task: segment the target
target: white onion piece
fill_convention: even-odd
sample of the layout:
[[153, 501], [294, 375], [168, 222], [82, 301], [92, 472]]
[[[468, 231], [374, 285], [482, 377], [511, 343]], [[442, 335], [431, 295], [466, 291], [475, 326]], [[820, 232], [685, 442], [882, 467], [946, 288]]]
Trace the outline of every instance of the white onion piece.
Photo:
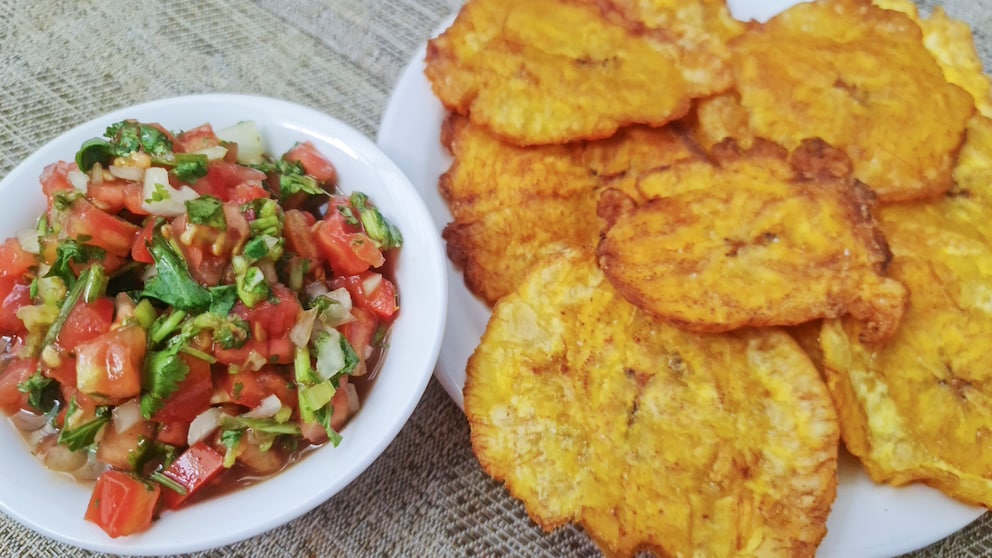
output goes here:
[[256, 350], [251, 350], [243, 366], [244, 369], [248, 371], [256, 371], [261, 369], [267, 362], [265, 357]]
[[72, 472], [86, 465], [87, 461], [87, 454], [83, 452], [75, 452], [70, 450], [65, 446], [61, 444], [54, 444], [45, 453], [42, 460], [46, 467], [51, 470], [61, 472]]
[[352, 300], [350, 294], [346, 288], [342, 287], [322, 295], [333, 302], [320, 316], [322, 323], [329, 328], [333, 328], [356, 320], [351, 313], [352, 305]]
[[238, 147], [237, 154], [237, 162], [244, 165], [258, 164], [264, 161], [265, 147], [259, 129], [254, 121], [242, 121], [234, 125], [216, 132], [216, 136], [220, 139], [227, 142], [236, 143]]
[[296, 347], [305, 347], [309, 342], [311, 336], [313, 325], [317, 315], [317, 308], [311, 308], [311, 309], [300, 313], [297, 321], [294, 325], [289, 334], [290, 339]]
[[211, 407], [197, 415], [190, 424], [188, 431], [187, 442], [191, 446], [204, 439], [215, 431], [219, 425], [223, 414], [220, 408], [216, 407]]
[[270, 418], [277, 414], [282, 409], [282, 402], [275, 394], [271, 394], [263, 399], [256, 407], [242, 415], [243, 417], [250, 418]]
[[144, 169], [139, 167], [133, 167], [129, 166], [125, 167], [110, 165], [108, 168], [109, 173], [113, 176], [120, 179], [137, 182], [142, 181], [145, 173]]
[[87, 481], [96, 480], [103, 471], [107, 469], [107, 466], [96, 459], [95, 454], [91, 453], [87, 455], [87, 460], [85, 464], [72, 472], [73, 477], [81, 481]]
[[50, 422], [47, 422], [43, 427], [28, 433], [25, 437], [25, 440], [31, 448], [33, 452], [37, 452], [42, 444], [51, 437], [58, 435], [58, 431], [52, 426]]
[[305, 292], [309, 299], [314, 299], [327, 293], [328, 293], [328, 288], [324, 283], [319, 281], [315, 281], [305, 286]]
[[368, 277], [362, 281], [362, 288], [363, 292], [366, 296], [370, 296], [380, 287], [383, 278], [381, 274], [375, 273], [370, 273]]
[[193, 152], [195, 154], [200, 154], [205, 155], [209, 161], [221, 160], [226, 156], [228, 149], [222, 146], [214, 146], [201, 149]]
[[10, 416], [11, 420], [18, 429], [25, 432], [32, 432], [44, 427], [49, 418], [44, 414], [37, 414], [23, 409], [17, 413]]
[[86, 193], [88, 188], [89, 176], [85, 173], [77, 169], [78, 170], [72, 170], [67, 173], [67, 178], [75, 190], [82, 193]]
[[360, 408], [360, 402], [358, 393], [356, 387], [352, 383], [348, 383], [345, 387], [348, 395], [349, 415], [357, 413]]
[[112, 412], [112, 418], [115, 430], [121, 433], [126, 432], [129, 430], [142, 419], [139, 398], [135, 397], [120, 405], [114, 408]]
[[159, 167], [150, 167], [144, 172], [141, 207], [151, 215], [162, 216], [178, 216], [184, 214], [186, 210], [185, 203], [199, 197], [198, 193], [188, 186], [182, 186], [178, 189], [172, 187], [169, 182], [167, 169]]
[[28, 229], [19, 231], [16, 234], [17, 239], [23, 250], [32, 254], [40, 254], [40, 247], [38, 231], [33, 229]]

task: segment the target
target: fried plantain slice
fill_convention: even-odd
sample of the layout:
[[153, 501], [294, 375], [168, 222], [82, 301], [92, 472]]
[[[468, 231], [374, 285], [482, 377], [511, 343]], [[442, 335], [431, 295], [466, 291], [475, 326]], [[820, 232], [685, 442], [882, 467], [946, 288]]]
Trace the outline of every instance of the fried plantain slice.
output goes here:
[[633, 192], [637, 186], [632, 182], [637, 170], [670, 164], [676, 160], [701, 157], [691, 143], [675, 128], [627, 127], [611, 138], [594, 142], [523, 148], [504, 143], [464, 117], [452, 115], [443, 124], [443, 142], [454, 156], [453, 164], [440, 180], [440, 190], [451, 211], [453, 219], [445, 228], [443, 234], [450, 260], [463, 271], [467, 288], [490, 305], [514, 288], [532, 264], [565, 246], [593, 247], [598, 240], [599, 228], [596, 219], [597, 190], [604, 181], [614, 187]]
[[718, 92], [730, 86], [729, 51], [725, 41], [714, 37], [729, 37], [743, 28], [729, 17], [703, 17], [720, 11], [713, 0], [693, 0], [686, 6], [660, 2], [650, 11], [655, 23], [667, 23], [671, 26], [644, 33], [644, 23], [626, 19], [623, 14], [591, 0], [553, 0], [542, 2], [523, 0], [469, 0], [446, 32], [428, 43], [425, 71], [435, 94], [448, 109], [470, 117], [474, 123], [517, 145], [538, 145], [609, 137], [622, 125], [637, 123], [659, 126], [683, 116], [689, 110], [691, 98]]
[[728, 334], [696, 334], [672, 326], [628, 304], [606, 281], [590, 253], [569, 249], [533, 271], [517, 290], [498, 301], [481, 343], [469, 361], [464, 396], [473, 448], [487, 474], [505, 483], [511, 494], [523, 501], [531, 518], [548, 531], [571, 521], [580, 524], [608, 556], [631, 556], [639, 549], [649, 549], [663, 556], [811, 556], [826, 531], [825, 522], [836, 491], [838, 432], [835, 413], [821, 379], [804, 353], [787, 334], [778, 330], [742, 330]]
[[974, 99], [958, 86], [948, 82], [933, 56], [924, 48], [922, 30], [907, 14], [874, 6], [869, 0], [824, 0], [796, 5], [732, 41], [733, 67], [742, 105], [749, 111], [749, 128], [755, 136], [768, 138], [792, 149], [805, 138], [816, 137], [846, 151], [854, 163], [854, 176], [869, 185], [883, 202], [918, 199], [939, 195], [951, 188], [954, 158], [963, 140], [965, 127], [975, 108]]
[[992, 353], [989, 340], [992, 329], [992, 201], [992, 134], [992, 121], [981, 117], [973, 126], [982, 126], [984, 135], [971, 134], [964, 150], [971, 152], [970, 176], [977, 179], [968, 187], [935, 203], [899, 204], [882, 208], [878, 218], [894, 253], [889, 273], [907, 286], [912, 295], [897, 333], [883, 347], [867, 347], [858, 340], [861, 325], [847, 320], [825, 321], [820, 337], [827, 381], [841, 418], [843, 440], [851, 453], [859, 458], [874, 481], [898, 485], [918, 481], [933, 485], [952, 497], [988, 507], [992, 506]]
[[837, 317], [848, 313], [867, 322], [866, 340], [878, 341], [890, 336], [898, 325], [907, 292], [899, 283], [881, 275], [889, 253], [871, 215], [875, 199], [866, 187], [850, 178], [850, 161], [842, 152], [816, 140], [807, 140], [789, 155], [781, 147], [766, 141], [757, 141], [745, 151], [730, 140], [717, 145], [712, 152], [716, 166], [693, 162], [674, 165], [669, 173], [656, 173], [658, 183], [664, 179], [683, 187], [698, 181], [706, 186], [667, 196], [663, 184], [656, 187], [661, 195], [639, 205], [624, 194], [609, 189], [601, 195], [598, 210], [606, 223], [597, 251], [600, 266], [616, 288], [633, 304], [694, 331], [726, 331], [745, 326], [792, 325], [823, 317]]

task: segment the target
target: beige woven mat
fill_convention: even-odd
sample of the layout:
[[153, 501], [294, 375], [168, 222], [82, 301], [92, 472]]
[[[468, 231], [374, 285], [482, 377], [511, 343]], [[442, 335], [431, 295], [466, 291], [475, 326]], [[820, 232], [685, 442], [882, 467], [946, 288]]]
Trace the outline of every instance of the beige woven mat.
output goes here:
[[[57, 2], [0, 0], [0, 172], [4, 173], [45, 142], [74, 125], [117, 108], [162, 97], [205, 92], [250, 93], [282, 98], [324, 111], [374, 137], [393, 84], [414, 50], [424, 42], [433, 28], [456, 8], [459, 0], [325, 0], [308, 2], [209, 0], [192, 2], [116, 1]], [[246, 541], [195, 556], [595, 556], [599, 554], [578, 529], [565, 528], [547, 536], [531, 524], [521, 506], [481, 472], [471, 452], [465, 418], [433, 381], [412, 419], [381, 458], [353, 484], [316, 510], [282, 527]], [[0, 555], [51, 557], [94, 555], [37, 535], [0, 514]], [[918, 556], [992, 556], [992, 515], [988, 514], [968, 528], [920, 552]], [[972, 23], [987, 67], [992, 69], [992, 0], [947, 1], [949, 13]]]

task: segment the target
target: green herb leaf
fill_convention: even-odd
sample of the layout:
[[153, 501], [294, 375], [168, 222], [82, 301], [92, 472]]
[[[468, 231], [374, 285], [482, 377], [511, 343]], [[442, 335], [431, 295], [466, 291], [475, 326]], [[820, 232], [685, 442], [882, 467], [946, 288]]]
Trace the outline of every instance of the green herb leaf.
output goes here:
[[54, 406], [58, 390], [58, 385], [53, 383], [51, 379], [43, 376], [40, 372], [36, 372], [31, 376], [17, 385], [18, 391], [28, 394], [28, 404], [33, 408], [42, 412], [47, 412]]
[[189, 366], [178, 354], [184, 343], [177, 343], [172, 347], [166, 350], [151, 353], [146, 360], [142, 381], [142, 394], [140, 404], [142, 415], [148, 419], [161, 408], [165, 400], [175, 392], [181, 382], [185, 379], [189, 372]]
[[99, 163], [106, 168], [112, 160], [113, 156], [111, 145], [106, 141], [100, 138], [93, 138], [84, 142], [76, 153], [75, 160], [79, 169], [84, 172], [88, 172], [95, 164]]
[[64, 429], [60, 432], [57, 443], [65, 445], [71, 451], [80, 451], [85, 449], [92, 445], [98, 433], [111, 420], [111, 413], [109, 407], [103, 406], [97, 408], [96, 414], [95, 418], [83, 424], [71, 429]]
[[56, 259], [45, 277], [58, 277], [62, 279], [67, 288], [71, 288], [77, 279], [71, 268], [71, 263], [83, 264], [95, 261], [101, 261], [107, 253], [101, 248], [80, 243], [72, 239], [68, 239], [59, 243], [56, 249]]
[[360, 192], [353, 192], [350, 197], [350, 201], [358, 212], [365, 231], [380, 250], [400, 247], [403, 242], [402, 235], [397, 227], [383, 217], [380, 211], [371, 203], [366, 195]]
[[174, 159], [175, 164], [173, 171], [177, 178], [184, 182], [190, 183], [206, 175], [208, 170], [208, 161], [207, 156], [203, 154], [184, 153], [182, 154], [175, 154]]
[[191, 312], [200, 312], [207, 309], [211, 305], [212, 299], [210, 291], [197, 283], [192, 277], [184, 261], [172, 248], [168, 241], [156, 230], [148, 247], [156, 265], [157, 274], [147, 282], [140, 296], [154, 298], [179, 309]]
[[220, 199], [207, 195], [185, 202], [187, 213], [190, 223], [208, 226], [221, 231], [227, 230], [227, 225], [223, 209], [224, 205]]
[[223, 430], [220, 436], [220, 441], [226, 448], [223, 464], [224, 468], [229, 468], [233, 466], [235, 462], [238, 448], [243, 437], [244, 430]]
[[237, 289], [236, 285], [221, 285], [209, 288], [211, 300], [209, 311], [214, 314], [225, 316], [229, 314], [237, 302], [238, 298]]

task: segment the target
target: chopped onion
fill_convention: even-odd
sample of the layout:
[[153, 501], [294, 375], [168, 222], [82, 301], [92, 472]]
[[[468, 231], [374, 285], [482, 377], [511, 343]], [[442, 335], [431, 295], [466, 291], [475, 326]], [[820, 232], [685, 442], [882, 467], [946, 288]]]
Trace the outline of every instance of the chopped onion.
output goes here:
[[18, 429], [25, 432], [32, 432], [44, 427], [48, 420], [48, 416], [44, 414], [37, 414], [23, 409], [16, 413], [10, 416], [11, 420]]
[[370, 297], [380, 286], [383, 278], [381, 274], [377, 273], [370, 273], [367, 278], [362, 281], [362, 290], [366, 297]]
[[84, 465], [72, 472], [72, 475], [78, 480], [84, 481], [95, 480], [108, 467], [96, 458], [94, 453], [89, 453], [87, 456], [87, 460]]
[[342, 287], [322, 295], [333, 303], [320, 315], [321, 322], [326, 326], [332, 328], [354, 321], [355, 319], [351, 313], [352, 305], [351, 295], [346, 288]]
[[282, 402], [275, 394], [271, 394], [263, 399], [256, 407], [242, 415], [243, 417], [250, 418], [271, 418], [282, 409]]
[[251, 350], [244, 364], [243, 369], [249, 371], [256, 371], [262, 368], [267, 362], [264, 356], [255, 350]]
[[78, 170], [72, 170], [67, 173], [67, 178], [75, 190], [82, 193], [86, 193], [88, 188], [89, 176], [85, 173], [77, 169]]
[[297, 321], [289, 334], [290, 339], [296, 347], [305, 347], [309, 342], [317, 312], [316, 307], [300, 313]]
[[214, 146], [195, 151], [192, 153], [205, 155], [209, 161], [219, 160], [224, 159], [228, 151], [228, 149], [222, 146]]
[[79, 469], [87, 464], [87, 454], [83, 452], [72, 451], [64, 445], [56, 443], [49, 448], [45, 453], [42, 459], [46, 467], [51, 470], [61, 472], [71, 472]]
[[350, 382], [344, 386], [348, 395], [349, 416], [357, 413], [360, 408], [360, 399], [356, 387]]
[[196, 416], [190, 424], [188, 431], [187, 442], [191, 446], [204, 439], [215, 431], [221, 421], [223, 413], [219, 407], [210, 407]]
[[25, 440], [31, 448], [33, 452], [37, 452], [45, 441], [53, 442], [57, 438], [58, 432], [51, 424], [51, 422], [46, 422], [43, 427], [28, 433], [25, 437]]
[[120, 433], [126, 432], [129, 430], [142, 419], [140, 407], [139, 398], [135, 397], [120, 405], [114, 408], [112, 415], [115, 430]]
[[33, 254], [40, 254], [40, 244], [38, 231], [33, 229], [17, 231], [16, 235], [17, 239], [24, 251]]
[[94, 164], [89, 173], [89, 179], [91, 184], [98, 185], [102, 184], [104, 180], [104, 170], [101, 164], [98, 162]]
[[181, 186], [178, 190], [170, 185], [167, 170], [159, 167], [150, 167], [144, 172], [141, 207], [151, 215], [164, 216], [179, 216], [186, 212], [185, 202], [198, 198], [199, 194], [188, 186]]
[[114, 177], [130, 181], [139, 182], [143, 180], [146, 171], [143, 168], [130, 166], [120, 166], [110, 165], [108, 168], [109, 173]]
[[316, 281], [312, 282], [305, 286], [305, 292], [309, 299], [314, 299], [327, 293], [328, 293], [328, 289], [324, 282]]
[[237, 143], [237, 162], [244, 165], [260, 164], [264, 159], [265, 147], [259, 129], [254, 121], [243, 121], [221, 130], [216, 133], [217, 137], [225, 142]]

